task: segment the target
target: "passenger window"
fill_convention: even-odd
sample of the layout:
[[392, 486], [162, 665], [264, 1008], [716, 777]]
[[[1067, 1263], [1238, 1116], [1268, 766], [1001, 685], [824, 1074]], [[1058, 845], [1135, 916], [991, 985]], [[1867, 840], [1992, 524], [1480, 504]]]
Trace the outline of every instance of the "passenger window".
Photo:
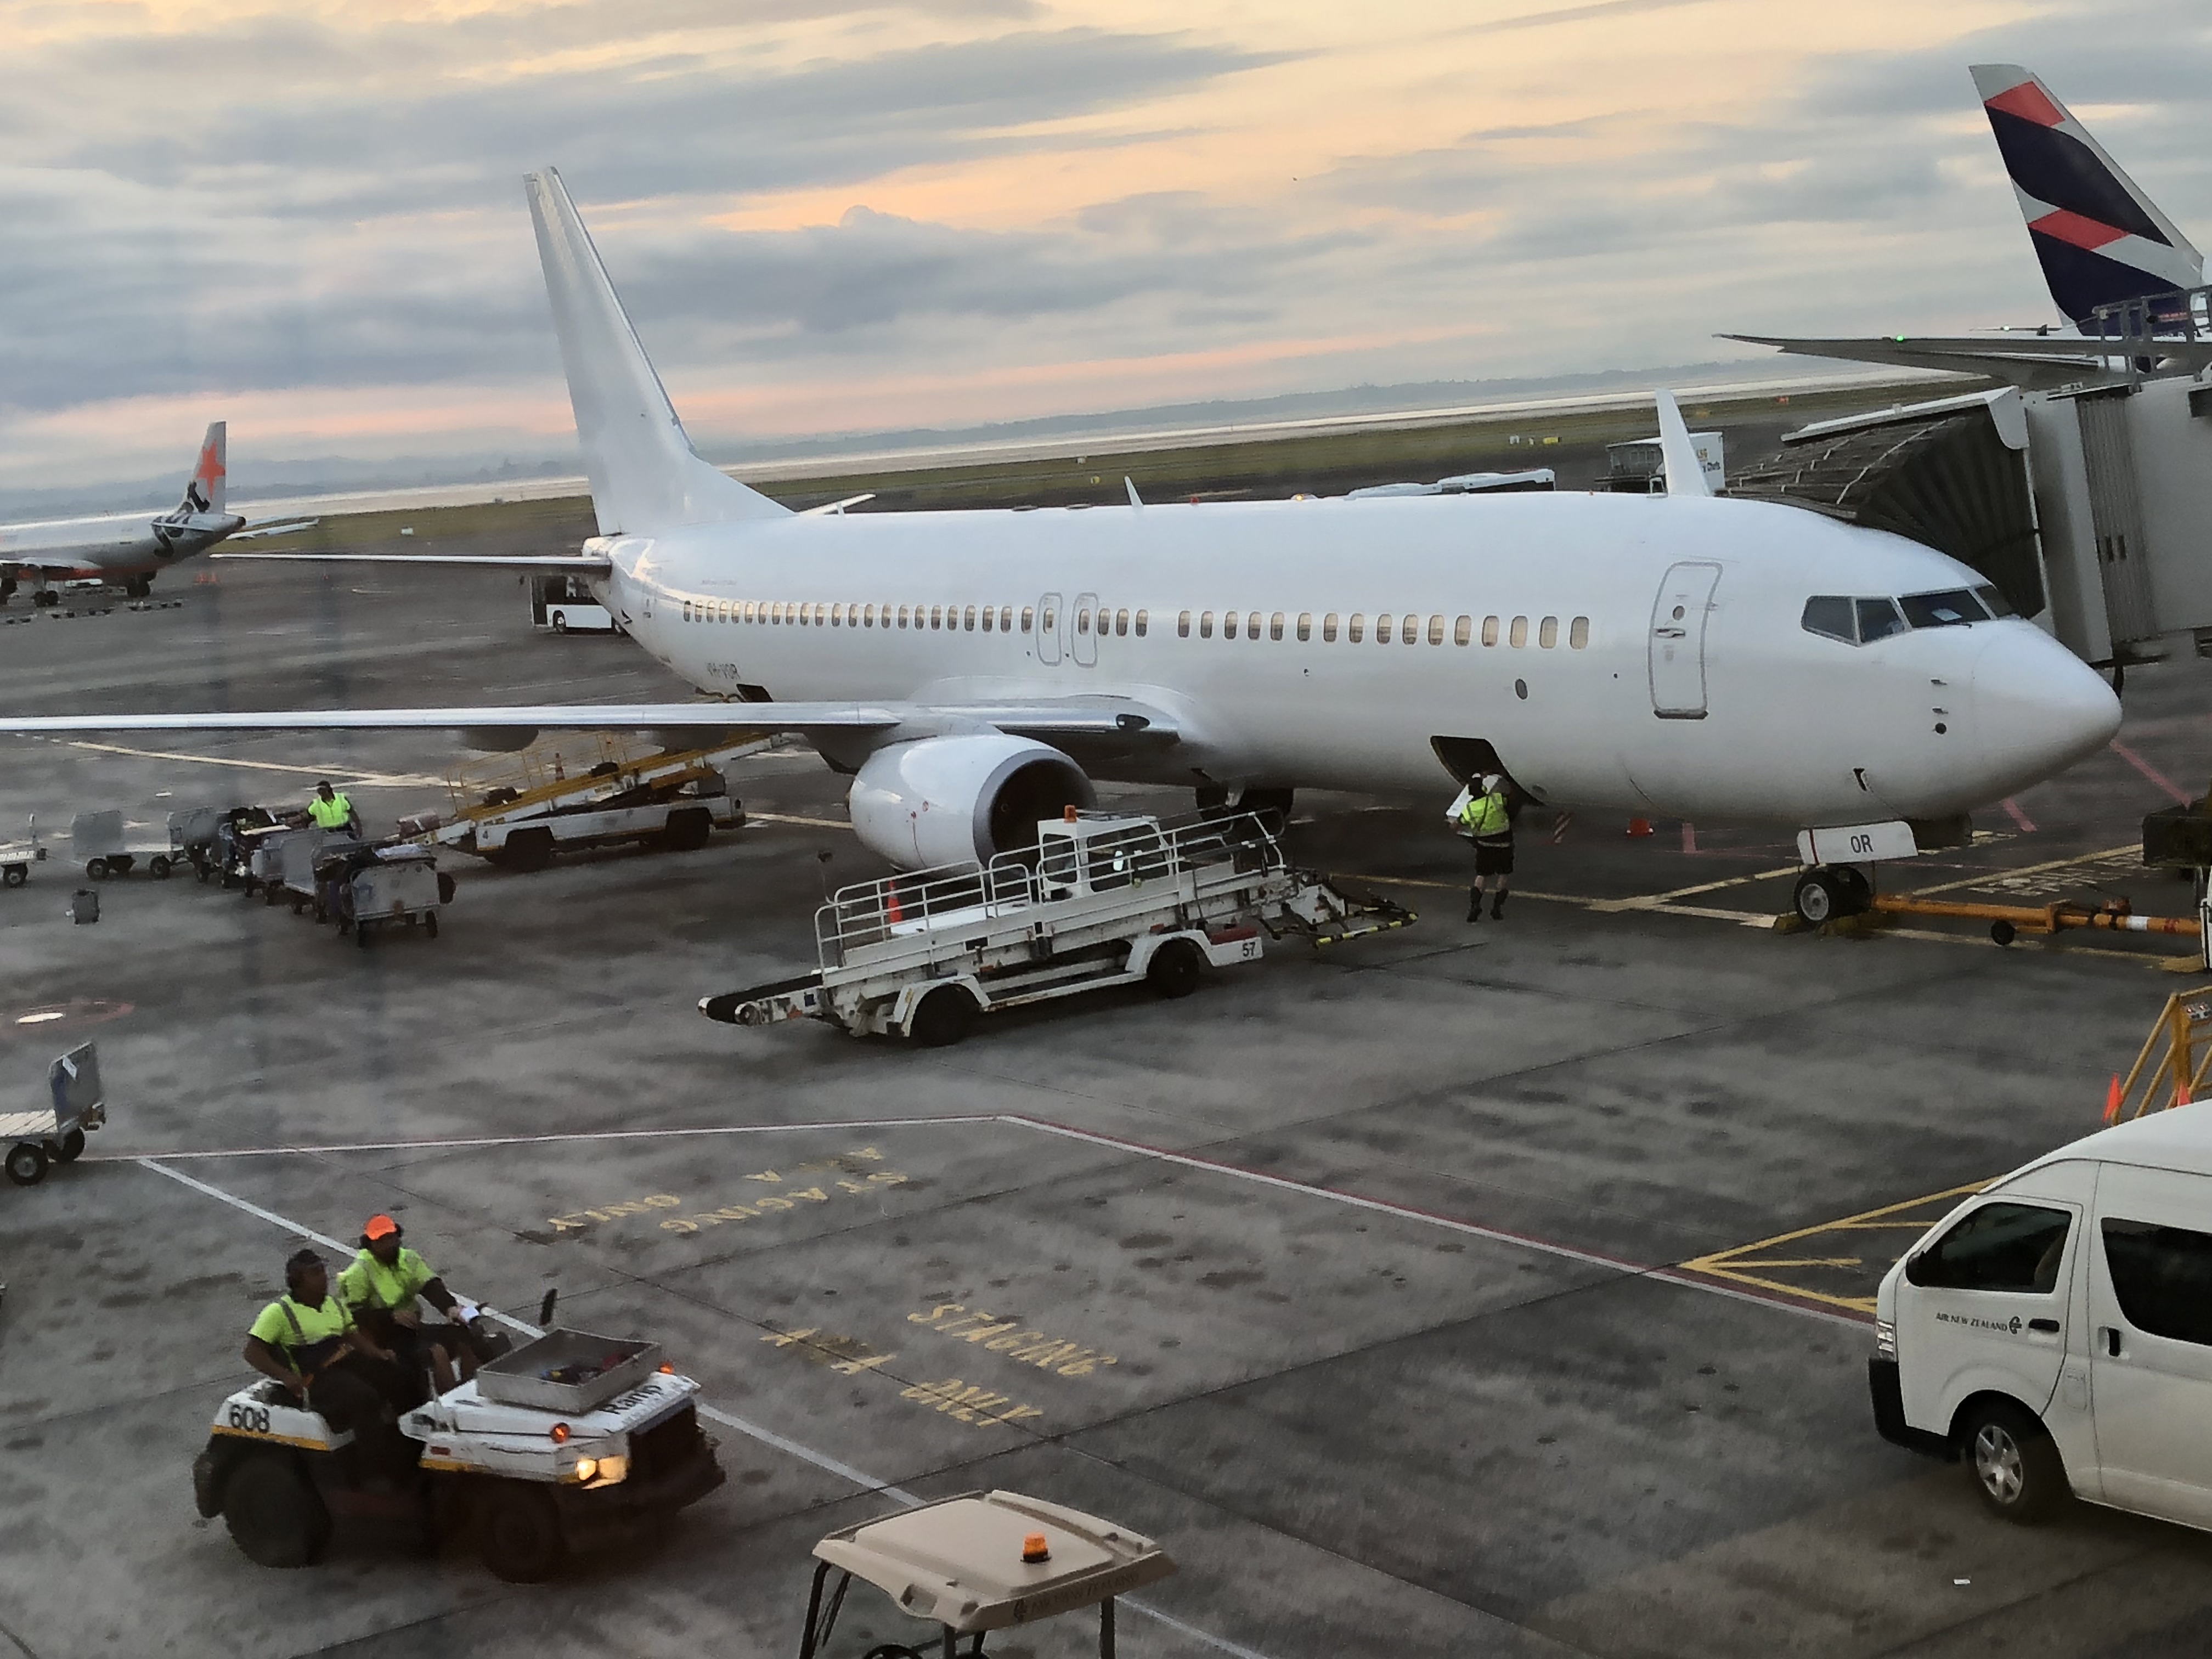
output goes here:
[[1048, 633], [1054, 631], [1056, 627], [1056, 610], [1050, 606], [1041, 607], [1039, 623], [1040, 631]]
[[1918, 1286], [1984, 1291], [2046, 1294], [2055, 1290], [2070, 1226], [2070, 1215], [2062, 1210], [2013, 1202], [1993, 1202], [1976, 1209], [1956, 1223], [1939, 1241], [1907, 1261], [1906, 1279]]
[[1177, 627], [1178, 637], [1188, 638], [1191, 634], [1192, 613], [1188, 611], [1183, 611], [1179, 613]]
[[1392, 641], [1394, 618], [1389, 613], [1385, 613], [1376, 617], [1375, 636], [1378, 643], [1387, 644]]
[[1136, 611], [1133, 621], [1134, 634], [1138, 637], [1146, 637], [1148, 633], [1148, 610], [1140, 609]]
[[1981, 585], [1972, 589], [1972, 593], [1983, 605], [1993, 618], [2001, 619], [2017, 615], [2015, 609], [1994, 585]]
[[1232, 611], [1224, 614], [1223, 624], [1223, 638], [1227, 639], [1233, 639], [1237, 636], [1239, 630], [1239, 612]]
[[1301, 641], [1308, 641], [1311, 639], [1313, 621], [1312, 613], [1299, 613], [1296, 626], [1296, 638]]
[[1869, 644], [1905, 630], [1906, 625], [1893, 602], [1887, 599], [1861, 599], [1855, 601], [1859, 643]]
[[1905, 596], [1899, 602], [1910, 625], [1916, 629], [1965, 625], [1987, 618], [1972, 593], [1966, 590], [1949, 591]]
[[1116, 637], [1123, 637], [1128, 635], [1130, 622], [1130, 612], [1125, 609], [1117, 609], [1115, 615], [1115, 630]]
[[1281, 641], [1285, 635], [1286, 619], [1285, 613], [1277, 612], [1272, 614], [1269, 623], [1269, 637], [1274, 641]]
[[1202, 613], [1200, 621], [1200, 635], [1201, 638], [1210, 638], [1213, 637], [1214, 613], [1208, 611]]
[[1800, 620], [1802, 630], [1814, 635], [1832, 638], [1848, 644], [1856, 644], [1854, 601], [1847, 597], [1814, 596], [1807, 600]]
[[1348, 641], [1353, 643], [1362, 642], [1364, 636], [1364, 617], [1363, 613], [1352, 613], [1348, 621], [1346, 637]]
[[876, 606], [870, 603], [864, 607], [862, 619], [863, 626], [872, 629], [875, 625], [876, 617]]
[[1558, 619], [1554, 617], [1545, 617], [1540, 624], [1539, 641], [1540, 648], [1548, 649], [1556, 647], [1558, 635]]
[[1570, 631], [1570, 647], [1577, 650], [1586, 648], [1589, 641], [1589, 618], [1585, 617], [1576, 617], [1571, 623]]
[[1408, 612], [1402, 619], [1400, 638], [1404, 644], [1411, 645], [1418, 643], [1420, 625], [1419, 616]]
[[1079, 635], [1086, 635], [1090, 633], [1091, 611], [1087, 607], [1079, 610], [1076, 623], [1076, 632]]
[[848, 607], [840, 604], [830, 606], [830, 621], [832, 626], [842, 626]]
[[975, 607], [971, 605], [965, 608], [963, 621], [963, 631], [975, 631], [977, 625], [977, 612]]
[[1432, 645], [1442, 645], [1444, 638], [1445, 619], [1441, 614], [1430, 617], [1427, 633], [1429, 643]]
[[982, 632], [994, 632], [996, 613], [994, 608], [987, 606], [981, 610], [981, 622]]
[[1261, 637], [1262, 626], [1261, 613], [1255, 611], [1247, 614], [1246, 637], [1256, 641]]
[[[1012, 631], [1013, 626], [1014, 609], [1011, 606], [1000, 607], [999, 620], [1000, 631], [1006, 632]], [[1028, 624], [1024, 612], [1024, 628], [1026, 632]]]
[[909, 625], [909, 614], [908, 606], [900, 605], [897, 611], [897, 626], [903, 630]]
[[2135, 1328], [2151, 1335], [2212, 1347], [2212, 1234], [2158, 1224], [2107, 1218], [2100, 1224], [2107, 1267], [2122, 1314]]
[[1482, 623], [1481, 642], [1485, 647], [1494, 647], [1499, 641], [1499, 618], [1495, 616], [1486, 616]]
[[1337, 613], [1327, 613], [1322, 622], [1322, 639], [1324, 642], [1333, 642], [1338, 638], [1339, 621]]
[[1509, 637], [1510, 646], [1515, 648], [1521, 648], [1526, 646], [1528, 636], [1528, 618], [1524, 616], [1512, 618]]

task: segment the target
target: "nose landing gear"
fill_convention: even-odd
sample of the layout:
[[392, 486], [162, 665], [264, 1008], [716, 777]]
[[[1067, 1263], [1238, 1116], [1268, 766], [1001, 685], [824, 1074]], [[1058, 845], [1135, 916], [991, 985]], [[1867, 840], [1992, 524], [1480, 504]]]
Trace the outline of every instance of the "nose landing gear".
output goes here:
[[1809, 927], [1817, 927], [1832, 921], [1863, 913], [1871, 907], [1874, 896], [1873, 884], [1861, 870], [1852, 866], [1820, 866], [1808, 871], [1797, 881], [1793, 901], [1796, 915]]

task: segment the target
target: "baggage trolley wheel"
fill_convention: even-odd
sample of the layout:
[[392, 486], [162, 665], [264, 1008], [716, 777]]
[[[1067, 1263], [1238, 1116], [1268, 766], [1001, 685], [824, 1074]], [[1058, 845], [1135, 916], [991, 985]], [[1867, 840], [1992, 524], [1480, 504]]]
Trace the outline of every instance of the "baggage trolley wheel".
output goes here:
[[85, 868], [87, 877], [93, 881], [101, 881], [109, 878], [110, 867], [107, 859], [95, 857], [88, 860]]
[[909, 1017], [908, 1030], [913, 1042], [922, 1047], [948, 1047], [958, 1043], [972, 1031], [981, 1012], [973, 996], [957, 985], [941, 985], [926, 993]]
[[333, 1522], [321, 1497], [287, 1453], [256, 1450], [233, 1469], [224, 1486], [222, 1516], [234, 1542], [248, 1559], [263, 1566], [287, 1568], [307, 1565], [320, 1559], [330, 1540]]
[[354, 930], [355, 939], [358, 948], [367, 949], [368, 942], [368, 928], [362, 921], [356, 919]]
[[162, 855], [155, 855], [149, 860], [148, 867], [149, 875], [157, 879], [167, 879], [171, 873], [173, 866], [170, 859]]
[[57, 1160], [64, 1164], [73, 1162], [85, 1151], [86, 1139], [83, 1130], [79, 1127], [70, 1130], [58, 1143], [50, 1143], [51, 1156]]
[[0, 871], [0, 884], [10, 888], [21, 887], [27, 882], [27, 867], [21, 865], [10, 865]]
[[20, 1142], [11, 1147], [5, 1158], [5, 1173], [11, 1182], [22, 1188], [34, 1185], [45, 1178], [50, 1161], [44, 1147], [33, 1142]]
[[428, 937], [434, 939], [439, 935], [439, 922], [435, 912], [426, 912], [422, 918], [423, 927]]
[[276, 884], [264, 882], [262, 890], [264, 905], [274, 908], [280, 896], [280, 889]]

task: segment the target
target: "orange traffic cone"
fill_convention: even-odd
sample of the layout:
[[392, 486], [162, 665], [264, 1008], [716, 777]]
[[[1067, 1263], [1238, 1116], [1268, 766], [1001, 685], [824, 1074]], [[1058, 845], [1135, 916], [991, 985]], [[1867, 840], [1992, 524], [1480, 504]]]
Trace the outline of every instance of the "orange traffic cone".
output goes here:
[[2106, 1127], [2114, 1125], [2118, 1120], [2124, 1100], [2122, 1084], [2118, 1075], [2114, 1074], [2111, 1079], [2102, 1121]]
[[2192, 1103], [2189, 1079], [2185, 1076], [2178, 1076], [2172, 1105], [2179, 1107]]
[[1630, 838], [1644, 838], [1651, 836], [1654, 832], [1650, 820], [1641, 817], [1632, 817], [1629, 823], [1626, 833]]

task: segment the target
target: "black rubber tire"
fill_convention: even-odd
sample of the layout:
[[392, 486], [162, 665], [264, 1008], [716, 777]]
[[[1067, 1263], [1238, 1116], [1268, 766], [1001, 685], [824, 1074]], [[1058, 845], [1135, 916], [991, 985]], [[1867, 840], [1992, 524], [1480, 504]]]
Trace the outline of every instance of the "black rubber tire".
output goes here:
[[1875, 895], [1872, 883], [1864, 872], [1854, 866], [1835, 866], [1831, 872], [1836, 880], [1848, 908], [1846, 915], [1863, 914], [1871, 908]]
[[920, 1046], [933, 1048], [954, 1046], [971, 1033], [981, 1012], [972, 994], [957, 985], [940, 985], [924, 994], [909, 1020], [909, 1036]]
[[2008, 1400], [1995, 1399], [1974, 1402], [1962, 1416], [1958, 1438], [1966, 1471], [1985, 1507], [2001, 1518], [2023, 1525], [2039, 1524], [2054, 1516], [2073, 1494], [2060, 1452], [2040, 1421], [2026, 1408]]
[[0, 871], [0, 883], [9, 888], [22, 887], [27, 882], [27, 867], [21, 865], [11, 865]]
[[554, 843], [551, 830], [541, 828], [520, 830], [510, 836], [505, 844], [506, 862], [510, 868], [526, 873], [542, 872], [553, 862]]
[[538, 1486], [504, 1480], [480, 1499], [477, 1527], [478, 1549], [487, 1568], [502, 1581], [521, 1583], [542, 1583], [556, 1576], [567, 1561], [567, 1548], [550, 1495]]
[[84, 869], [88, 878], [96, 882], [107, 879], [111, 872], [108, 860], [96, 857], [88, 860]]
[[53, 1159], [64, 1164], [72, 1163], [82, 1155], [87, 1145], [84, 1131], [80, 1127], [74, 1127], [51, 1148]]
[[661, 847], [667, 851], [692, 851], [708, 845], [712, 829], [712, 818], [708, 808], [695, 807], [671, 811], [659, 839]]
[[368, 945], [369, 931], [368, 927], [360, 919], [356, 918], [353, 928], [355, 941], [358, 948], [365, 950]]
[[423, 913], [422, 923], [425, 933], [428, 938], [434, 939], [438, 937], [439, 930], [439, 920], [434, 911]]
[[10, 1147], [4, 1159], [5, 1174], [11, 1182], [20, 1187], [33, 1186], [44, 1179], [49, 1165], [48, 1155], [43, 1146], [33, 1142], [20, 1142]]
[[1793, 905], [1798, 917], [1808, 927], [1816, 927], [1850, 914], [1847, 899], [1831, 872], [1818, 869], [1808, 872], [1798, 880], [1793, 896]]
[[167, 879], [172, 872], [172, 861], [165, 855], [155, 855], [149, 860], [148, 869], [150, 876], [156, 879]]
[[1206, 964], [1204, 956], [1194, 941], [1187, 939], [1173, 939], [1160, 946], [1146, 966], [1146, 984], [1162, 998], [1174, 1000], [1187, 996], [1199, 989]]
[[453, 902], [458, 888], [457, 879], [448, 872], [439, 872], [436, 878], [439, 902], [442, 904], [449, 904]]
[[552, 630], [558, 635], [565, 635], [569, 629], [564, 612], [555, 612], [552, 617], [550, 624]]
[[248, 1559], [263, 1566], [287, 1569], [311, 1565], [320, 1558], [331, 1540], [331, 1521], [326, 1506], [289, 1456], [274, 1452], [255, 1452], [234, 1466], [224, 1485], [222, 1514], [234, 1543]]

